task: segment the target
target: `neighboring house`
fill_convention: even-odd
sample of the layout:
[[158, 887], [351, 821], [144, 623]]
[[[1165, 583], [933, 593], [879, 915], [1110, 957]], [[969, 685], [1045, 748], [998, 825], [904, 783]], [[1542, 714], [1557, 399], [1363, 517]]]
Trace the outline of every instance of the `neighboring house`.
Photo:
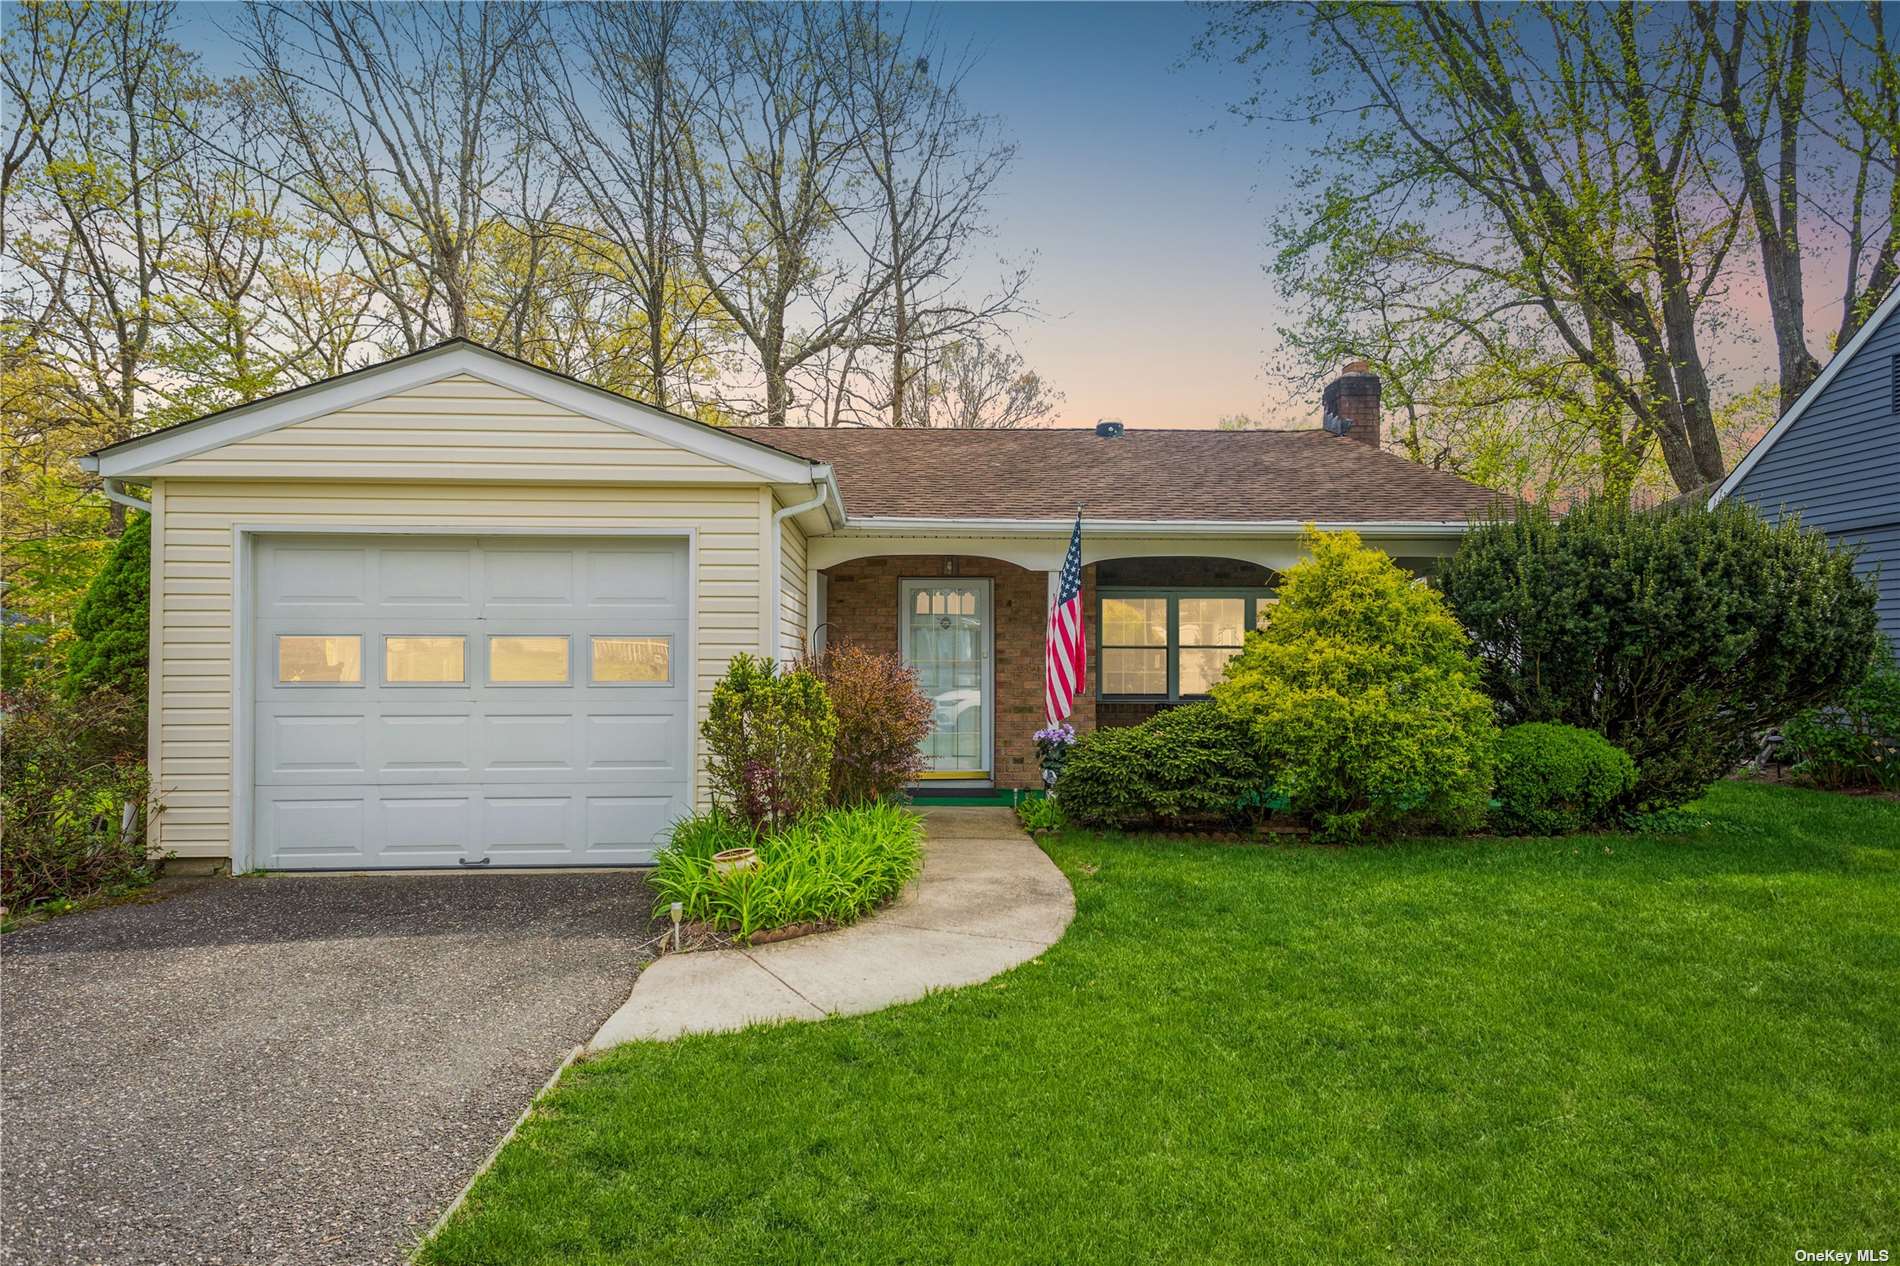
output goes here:
[[1077, 724], [1127, 723], [1204, 689], [1270, 601], [1275, 574], [1298, 558], [1301, 525], [1350, 526], [1416, 570], [1428, 571], [1492, 500], [1491, 492], [1379, 450], [1378, 378], [1351, 372], [1327, 388], [1325, 426], [1301, 432], [803, 430], [707, 427], [459, 340], [106, 448], [88, 460], [117, 498], [126, 479], [152, 486], [151, 771], [162, 800], [156, 839], [178, 855], [229, 858], [235, 869], [617, 864], [646, 861], [667, 824], [706, 796], [696, 723], [730, 657], [741, 651], [785, 658], [820, 640], [848, 638], [908, 655], [939, 705], [929, 773], [965, 785], [1035, 786], [1034, 730], [1041, 724], [1044, 620], [1078, 503], [1083, 506], [1091, 681]]
[[1756, 505], [1771, 520], [1797, 514], [1803, 524], [1823, 530], [1833, 542], [1860, 548], [1859, 570], [1880, 577], [1879, 611], [1882, 629], [1900, 653], [1900, 286], [1896, 286], [1849, 342], [1834, 355], [1819, 376], [1709, 496], [1711, 507], [1731, 497]]

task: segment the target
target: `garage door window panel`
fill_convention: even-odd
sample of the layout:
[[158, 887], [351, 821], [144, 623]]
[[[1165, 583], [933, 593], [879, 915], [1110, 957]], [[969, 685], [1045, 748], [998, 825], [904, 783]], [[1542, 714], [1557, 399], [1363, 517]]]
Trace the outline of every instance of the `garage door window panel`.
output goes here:
[[511, 685], [563, 686], [570, 683], [570, 639], [565, 635], [491, 635], [488, 640], [488, 678], [492, 685]]
[[282, 685], [362, 685], [362, 639], [360, 635], [318, 634], [284, 634], [277, 638], [277, 682]]
[[589, 638], [590, 684], [611, 686], [667, 686], [671, 684], [671, 638], [666, 636], [602, 635]]
[[393, 686], [466, 685], [466, 638], [460, 635], [389, 635], [384, 638], [384, 684]]

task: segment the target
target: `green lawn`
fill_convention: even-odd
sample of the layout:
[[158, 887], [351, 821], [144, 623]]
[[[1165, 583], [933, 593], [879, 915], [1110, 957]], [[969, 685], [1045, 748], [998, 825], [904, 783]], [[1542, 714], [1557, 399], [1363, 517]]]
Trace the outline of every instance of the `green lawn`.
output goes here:
[[1076, 888], [1079, 916], [1058, 947], [993, 982], [873, 1016], [626, 1048], [573, 1070], [422, 1259], [439, 1263], [1358, 1261], [1791, 1262], [1796, 1249], [1900, 1247], [1900, 804], [1749, 785], [1724, 785], [1693, 810], [1699, 824], [1680, 836], [1418, 843], [1354, 851], [1065, 834], [1047, 845]]

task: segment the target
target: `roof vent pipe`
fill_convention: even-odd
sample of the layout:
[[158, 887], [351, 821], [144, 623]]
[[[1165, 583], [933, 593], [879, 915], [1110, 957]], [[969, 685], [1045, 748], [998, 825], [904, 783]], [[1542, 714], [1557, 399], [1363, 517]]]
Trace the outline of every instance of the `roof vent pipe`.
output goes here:
[[1098, 437], [1107, 438], [1117, 438], [1122, 436], [1125, 428], [1122, 420], [1105, 418], [1099, 420], [1095, 425], [1095, 432]]

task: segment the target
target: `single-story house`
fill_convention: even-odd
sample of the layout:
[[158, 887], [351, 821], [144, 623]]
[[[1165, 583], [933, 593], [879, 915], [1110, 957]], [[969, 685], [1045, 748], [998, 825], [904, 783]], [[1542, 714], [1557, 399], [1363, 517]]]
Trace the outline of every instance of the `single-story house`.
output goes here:
[[88, 459], [116, 499], [127, 481], [149, 486], [152, 532], [150, 767], [162, 804], [155, 841], [180, 856], [228, 858], [234, 869], [637, 864], [648, 860], [667, 824], [706, 796], [697, 722], [729, 658], [741, 651], [780, 658], [841, 638], [901, 652], [919, 667], [940, 721], [926, 753], [932, 778], [968, 786], [1030, 787], [1039, 781], [1031, 735], [1042, 722], [1044, 621], [1080, 504], [1092, 681], [1074, 719], [1080, 727], [1127, 723], [1203, 691], [1271, 601], [1275, 575], [1297, 558], [1302, 525], [1350, 526], [1420, 573], [1452, 550], [1491, 492], [1380, 450], [1379, 380], [1356, 365], [1326, 389], [1320, 425], [1300, 431], [1053, 429], [1000, 432], [719, 428], [691, 421], [460, 340], [106, 447]]
[[1896, 286], [1805, 391], [1708, 497], [1711, 507], [1731, 497], [1755, 505], [1771, 520], [1797, 514], [1804, 525], [1823, 530], [1832, 542], [1859, 548], [1858, 569], [1882, 579], [1878, 608], [1882, 628], [1896, 652], [1900, 654], [1900, 286]]

